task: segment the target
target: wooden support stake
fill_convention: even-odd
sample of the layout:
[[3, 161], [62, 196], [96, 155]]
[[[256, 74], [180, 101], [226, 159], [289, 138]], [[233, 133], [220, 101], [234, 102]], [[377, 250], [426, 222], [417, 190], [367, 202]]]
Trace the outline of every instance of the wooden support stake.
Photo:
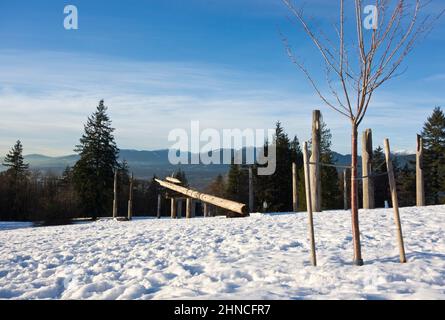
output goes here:
[[132, 173], [130, 181], [129, 193], [128, 208], [128, 212], [127, 210], [128, 216], [128, 220], [132, 220], [133, 212], [133, 184], [134, 178], [133, 173]]
[[114, 187], [113, 192], [114, 190], [113, 208], [113, 218], [117, 218], [117, 174], [118, 174], [117, 170], [115, 170], [114, 177]]
[[253, 181], [253, 170], [251, 166], [249, 168], [249, 211], [252, 213], [254, 210], [254, 198]]
[[207, 203], [203, 203], [203, 213], [204, 217], [208, 217], [208, 208], [209, 210], [208, 205]]
[[171, 199], [171, 217], [172, 219], [176, 219], [177, 217], [177, 205], [176, 200], [173, 196]]
[[191, 198], [187, 198], [186, 201], [186, 218], [188, 219], [192, 218], [192, 212], [191, 214], [192, 204], [192, 200]]
[[396, 185], [393, 167], [391, 159], [389, 140], [385, 138], [384, 142], [386, 163], [387, 163], [387, 169], [392, 200], [393, 207], [394, 211], [394, 217], [397, 233], [398, 244], [399, 248], [400, 262], [405, 264], [406, 260], [404, 245], [402, 230], [400, 218], [398, 202]]
[[312, 204], [312, 200], [310, 174], [310, 168], [308, 155], [308, 151], [307, 142], [304, 143], [304, 148], [303, 152], [304, 160], [305, 183], [306, 197], [307, 208], [308, 214], [309, 230], [309, 234], [311, 250], [311, 261], [313, 266], [317, 266], [316, 257], [316, 250], [315, 245], [314, 228], [313, 221]]
[[423, 161], [424, 150], [423, 143], [423, 138], [419, 135], [417, 135], [417, 139], [416, 160], [416, 205], [420, 207], [425, 205], [425, 197], [424, 184]]
[[158, 195], [157, 204], [157, 218], [160, 219], [161, 217], [161, 203], [162, 199], [161, 194]]
[[343, 172], [343, 189], [344, 187], [343, 194], [344, 206], [344, 210], [348, 210], [349, 209], [348, 202], [348, 193], [347, 176], [347, 171], [346, 168]]
[[363, 132], [362, 141], [362, 173], [363, 181], [362, 179], [363, 191], [363, 209], [374, 209], [375, 206], [374, 201], [374, 185], [372, 177], [371, 179], [372, 171], [372, 157], [373, 153], [372, 138], [372, 129], [367, 129]]
[[298, 198], [297, 179], [297, 167], [296, 163], [292, 163], [292, 186], [293, 204], [293, 211], [296, 212], [298, 211]]
[[313, 113], [312, 131], [311, 152], [310, 162], [313, 163], [309, 166], [311, 167], [310, 174], [312, 198], [312, 209], [316, 212], [321, 212], [321, 189], [320, 162], [320, 151], [321, 129], [321, 114], [319, 110], [314, 110]]

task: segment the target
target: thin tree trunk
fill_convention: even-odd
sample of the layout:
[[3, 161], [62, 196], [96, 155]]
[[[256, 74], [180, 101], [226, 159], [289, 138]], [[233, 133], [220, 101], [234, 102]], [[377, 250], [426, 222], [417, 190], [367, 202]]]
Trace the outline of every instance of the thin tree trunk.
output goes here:
[[351, 159], [351, 163], [352, 167], [351, 172], [351, 208], [352, 230], [352, 235], [354, 251], [354, 265], [360, 266], [363, 265], [363, 262], [361, 254], [360, 233], [359, 227], [358, 204], [357, 186], [358, 180], [357, 181], [358, 149], [358, 130], [357, 126], [354, 121], [352, 124]]

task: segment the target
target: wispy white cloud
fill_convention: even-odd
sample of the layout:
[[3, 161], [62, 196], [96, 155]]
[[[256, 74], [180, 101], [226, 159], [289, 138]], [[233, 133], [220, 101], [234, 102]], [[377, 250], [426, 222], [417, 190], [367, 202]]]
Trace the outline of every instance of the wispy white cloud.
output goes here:
[[[247, 74], [225, 67], [204, 64], [128, 61], [105, 57], [52, 52], [39, 52], [29, 53], [3, 50], [0, 54], [0, 154], [5, 153], [17, 138], [23, 139], [26, 153], [43, 153], [53, 155], [70, 153], [80, 137], [86, 118], [94, 109], [100, 99], [104, 98], [116, 129], [116, 138], [120, 148], [151, 149], [165, 148], [170, 145], [167, 139], [169, 131], [175, 128], [188, 129], [191, 120], [200, 120], [202, 128], [272, 128], [275, 121], [280, 120], [290, 134], [298, 134], [301, 140], [309, 139], [311, 110], [320, 108], [334, 136], [334, 149], [346, 153], [349, 148], [349, 124], [346, 119], [324, 107], [316, 96], [302, 82], [300, 90], [294, 90], [287, 85], [288, 79], [281, 79], [280, 75], [262, 74]], [[381, 92], [374, 100], [364, 126], [373, 127], [378, 141], [385, 136], [393, 137], [399, 149], [412, 149], [415, 140], [406, 140], [417, 132], [433, 106], [443, 101], [443, 95], [422, 97], [419, 92], [402, 95], [392, 92]]]

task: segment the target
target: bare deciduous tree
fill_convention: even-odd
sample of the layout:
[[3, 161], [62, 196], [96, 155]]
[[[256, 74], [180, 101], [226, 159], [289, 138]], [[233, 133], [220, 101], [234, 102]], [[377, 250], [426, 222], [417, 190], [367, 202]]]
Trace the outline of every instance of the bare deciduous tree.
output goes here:
[[[373, 19], [373, 24], [371, 28], [365, 28], [363, 16], [364, 8], [361, 0], [348, 1], [350, 8], [345, 8], [344, 0], [339, 0], [339, 22], [333, 25], [334, 41], [325, 33], [312, 27], [309, 20], [305, 16], [301, 8], [297, 8], [291, 0], [282, 0], [291, 13], [292, 20], [302, 27], [309, 38], [321, 55], [326, 67], [326, 84], [325, 88], [319, 85], [316, 79], [304, 64], [294, 54], [286, 37], [282, 37], [288, 55], [293, 63], [300, 69], [323, 102], [328, 106], [345, 117], [350, 121], [352, 137], [351, 144], [351, 164], [352, 168], [351, 181], [351, 197], [352, 231], [354, 250], [354, 264], [359, 265], [363, 264], [361, 253], [359, 224], [358, 217], [358, 205], [357, 188], [358, 184], [357, 169], [357, 143], [358, 129], [366, 114], [375, 91], [387, 81], [399, 75], [398, 70], [406, 56], [410, 53], [417, 42], [431, 31], [434, 24], [444, 12], [443, 10], [434, 15], [424, 13], [424, 7], [430, 3], [419, 0], [408, 1], [400, 0], [376, 0], [370, 1], [377, 14]], [[351, 10], [353, 21], [352, 28], [346, 21], [346, 15], [347, 9]]]

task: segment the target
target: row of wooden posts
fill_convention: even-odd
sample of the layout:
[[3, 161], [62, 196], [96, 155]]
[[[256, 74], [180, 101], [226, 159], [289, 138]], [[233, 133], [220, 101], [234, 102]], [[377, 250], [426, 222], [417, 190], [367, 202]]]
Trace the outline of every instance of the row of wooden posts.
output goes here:
[[[133, 188], [134, 180], [134, 175], [132, 174], [130, 179], [129, 190], [129, 197], [127, 211], [127, 218], [128, 220], [132, 220], [133, 214], [133, 194], [134, 186]], [[114, 193], [113, 206], [112, 212], [113, 214], [113, 218], [116, 219], [118, 218], [117, 199], [118, 191], [117, 193], [117, 188], [118, 174], [117, 169], [114, 174], [114, 186], [113, 195]]]
[[[314, 212], [322, 212], [321, 185], [321, 175], [320, 171], [322, 164], [320, 162], [320, 150], [321, 130], [320, 126], [321, 114], [319, 110], [314, 110], [313, 115], [311, 153], [309, 160], [310, 170], [309, 175], [311, 196], [311, 204]], [[362, 139], [362, 178], [362, 185], [363, 209], [375, 209], [373, 172], [372, 163], [373, 150], [372, 137], [372, 129], [367, 129], [363, 132]], [[423, 140], [421, 136], [417, 134], [416, 163], [416, 206], [425, 206], [424, 174], [423, 171], [423, 157], [424, 153]], [[298, 211], [298, 191], [297, 166], [293, 162], [292, 169], [293, 210]], [[335, 167], [344, 169], [343, 174], [343, 190], [344, 208], [346, 211], [349, 207], [348, 198], [347, 170], [352, 168], [349, 166], [333, 165]], [[389, 150], [389, 141], [387, 148], [385, 144], [385, 154], [388, 158]]]
[[[171, 200], [171, 218], [182, 218], [182, 201], [185, 200], [186, 202], [186, 218], [191, 218], [195, 217], [196, 207], [197, 202], [201, 202], [203, 206], [204, 217], [208, 217], [211, 216], [212, 211], [211, 207], [208, 203], [200, 201], [196, 201], [190, 197], [183, 198], [179, 197], [172, 196], [168, 198]], [[127, 220], [132, 220], [133, 214], [133, 205], [134, 177], [132, 173], [130, 180], [129, 189], [129, 197], [127, 211]], [[113, 207], [112, 211], [114, 219], [118, 219], [117, 204], [117, 198], [118, 194], [117, 189], [118, 174], [116, 170], [114, 177], [114, 191], [113, 189], [114, 196], [113, 203]], [[159, 193], [157, 201], [157, 219], [161, 218], [161, 211], [162, 197]], [[214, 201], [219, 198], [196, 192], [201, 196], [205, 197], [209, 197], [212, 199], [209, 201]], [[157, 182], [165, 187], [168, 182], [158, 180]], [[238, 204], [232, 204], [231, 208], [235, 208]], [[192, 190], [177, 186], [186, 190]], [[238, 205], [237, 210], [241, 210]]]
[[[304, 142], [303, 153], [305, 184], [305, 188], [308, 218], [308, 229], [311, 251], [311, 259], [312, 265], [316, 266], [316, 253], [313, 218], [313, 212], [321, 212], [321, 185], [320, 170], [321, 166], [326, 164], [320, 163], [320, 142], [321, 132], [320, 123], [321, 115], [320, 111], [316, 110], [313, 113], [312, 140], [312, 148], [311, 156], [309, 159], [308, 143]], [[363, 194], [363, 209], [372, 209], [375, 207], [374, 198], [374, 189], [372, 167], [371, 168], [373, 150], [372, 145], [372, 133], [371, 129], [367, 129], [363, 134], [362, 145], [362, 166]], [[391, 156], [389, 140], [384, 140], [385, 161], [387, 169], [387, 173], [390, 189], [392, 204], [394, 212], [394, 221], [396, 228], [400, 262], [405, 264], [406, 258], [399, 209], [396, 184]], [[422, 139], [418, 134], [417, 139], [416, 164], [416, 200], [417, 206], [425, 206], [424, 180], [423, 169], [423, 143]], [[293, 210], [297, 212], [298, 206], [297, 166], [293, 162], [292, 169], [293, 203]], [[348, 209], [347, 192], [346, 168], [344, 174], [344, 205], [346, 211]], [[349, 166], [334, 166], [347, 168]]]

